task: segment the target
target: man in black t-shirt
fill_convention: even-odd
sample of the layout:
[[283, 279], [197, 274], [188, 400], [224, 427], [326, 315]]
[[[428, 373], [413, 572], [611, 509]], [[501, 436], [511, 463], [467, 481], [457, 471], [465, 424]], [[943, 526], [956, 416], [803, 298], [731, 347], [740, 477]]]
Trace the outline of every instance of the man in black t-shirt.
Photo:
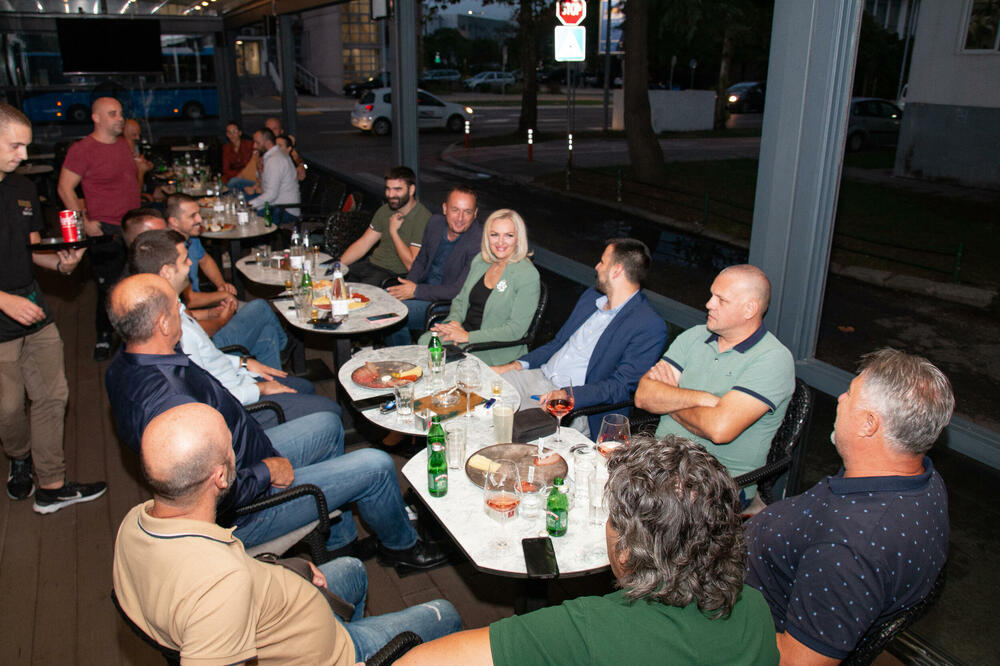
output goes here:
[[[33, 274], [33, 264], [69, 275], [83, 256], [83, 249], [60, 251], [54, 254], [31, 252], [28, 244], [40, 242], [44, 222], [35, 187], [29, 180], [13, 173], [25, 156], [33, 134], [29, 120], [14, 107], [0, 103], [0, 274], [0, 440], [11, 463], [6, 492], [14, 500], [26, 499], [35, 493], [34, 510], [39, 513], [51, 513], [71, 504], [93, 500], [106, 492], [105, 482], [85, 484], [68, 482], [65, 478], [63, 435], [68, 388], [63, 366], [63, 343]], [[36, 494], [32, 462], [37, 467], [38, 487]], [[25, 392], [30, 400], [30, 409], [25, 413]]]

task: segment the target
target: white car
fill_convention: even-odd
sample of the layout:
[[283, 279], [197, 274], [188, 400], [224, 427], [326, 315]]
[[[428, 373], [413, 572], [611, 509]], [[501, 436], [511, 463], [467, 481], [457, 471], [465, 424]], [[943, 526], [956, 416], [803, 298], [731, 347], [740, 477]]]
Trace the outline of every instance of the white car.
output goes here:
[[[465, 122], [472, 119], [474, 112], [470, 107], [444, 101], [418, 88], [418, 128], [444, 128], [456, 133], [464, 130]], [[381, 88], [366, 92], [355, 105], [351, 115], [351, 125], [363, 131], [370, 131], [379, 136], [390, 135], [392, 114], [391, 103], [391, 88]]]
[[485, 71], [477, 74], [463, 82], [463, 85], [470, 90], [485, 89], [487, 90], [495, 88], [499, 90], [503, 86], [510, 86], [516, 83], [514, 74], [509, 72], [491, 71]]

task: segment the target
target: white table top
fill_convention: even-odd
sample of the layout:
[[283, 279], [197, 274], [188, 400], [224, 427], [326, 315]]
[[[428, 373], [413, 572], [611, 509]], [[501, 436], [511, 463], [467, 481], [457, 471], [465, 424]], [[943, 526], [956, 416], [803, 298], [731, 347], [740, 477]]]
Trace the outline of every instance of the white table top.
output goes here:
[[[398, 323], [401, 318], [407, 316], [408, 310], [404, 304], [379, 287], [358, 283], [348, 283], [351, 293], [361, 293], [371, 300], [366, 307], [352, 311], [337, 329], [318, 329], [310, 323], [298, 321], [294, 309], [293, 299], [289, 298], [273, 301], [274, 307], [291, 325], [304, 330], [325, 334], [348, 335], [378, 330]], [[366, 318], [382, 314], [393, 314], [393, 317], [371, 322]]]
[[[256, 260], [253, 253], [239, 259], [236, 265], [238, 270], [248, 279], [256, 283], [277, 286], [284, 286], [287, 271], [264, 268], [256, 263], [248, 263]], [[317, 270], [310, 271], [313, 281], [321, 279], [331, 279], [332, 276], [324, 276], [328, 266], [320, 265]], [[318, 256], [320, 262], [330, 260], [330, 255], [320, 252]]]
[[233, 229], [222, 231], [211, 231], [203, 230], [201, 236], [203, 238], [222, 240], [236, 240], [256, 238], [274, 233], [279, 229], [276, 225], [266, 226], [264, 217], [256, 216], [249, 224], [243, 225], [236, 225]]
[[[421, 366], [424, 374], [414, 386], [414, 399], [419, 399], [444, 388], [455, 386], [456, 362], [446, 362], [443, 383], [438, 386], [432, 386], [433, 381], [428, 368], [427, 348], [420, 345], [409, 345], [370, 350], [358, 353], [342, 365], [338, 372], [338, 379], [352, 401], [380, 395], [392, 395], [391, 389], [371, 389], [359, 386], [352, 381], [351, 374], [367, 361], [383, 361], [390, 360], [407, 361]], [[411, 416], [401, 420], [395, 413], [381, 414], [376, 407], [361, 412], [368, 420], [385, 428], [412, 435], [426, 435], [426, 429], [417, 426]], [[479, 405], [474, 408], [470, 423], [469, 437], [471, 442], [494, 444], [492, 414]], [[476, 393], [489, 398], [491, 381], [501, 377], [475, 356], [469, 355], [465, 358], [475, 359], [480, 364], [481, 389]], [[503, 396], [512, 396], [519, 402], [518, 393], [512, 385], [503, 380]], [[465, 415], [455, 418], [466, 419]], [[486, 445], [481, 443], [477, 448]]]
[[[402, 472], [414, 489], [477, 569], [511, 577], [526, 577], [526, 568], [520, 542], [521, 538], [545, 536], [544, 504], [537, 518], [530, 521], [519, 514], [505, 526], [512, 546], [503, 555], [489, 545], [501, 527], [485, 513], [483, 490], [469, 480], [463, 469], [448, 470], [448, 493], [442, 498], [431, 497], [427, 491], [426, 450], [418, 453], [404, 465]], [[591, 525], [588, 519], [588, 509], [577, 500], [570, 511], [567, 534], [552, 540], [561, 577], [589, 574], [602, 570], [609, 565], [604, 525]], [[590, 441], [576, 430], [567, 427], [562, 429], [562, 436], [566, 443], [560, 453], [568, 461], [570, 478], [574, 478], [574, 461], [568, 451], [570, 445]], [[476, 430], [470, 430], [466, 453], [468, 458], [484, 446], [493, 444], [493, 439], [483, 440]]]

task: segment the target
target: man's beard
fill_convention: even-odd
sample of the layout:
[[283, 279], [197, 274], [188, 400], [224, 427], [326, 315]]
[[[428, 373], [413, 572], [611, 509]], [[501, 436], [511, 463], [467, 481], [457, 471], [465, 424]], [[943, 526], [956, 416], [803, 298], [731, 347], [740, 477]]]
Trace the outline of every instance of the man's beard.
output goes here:
[[391, 210], [398, 210], [407, 205], [410, 201], [410, 195], [407, 193], [405, 193], [397, 199], [391, 198], [387, 198], [387, 203]]
[[608, 290], [608, 286], [607, 282], [602, 280], [600, 274], [598, 274], [595, 281], [595, 288], [601, 293], [606, 295]]

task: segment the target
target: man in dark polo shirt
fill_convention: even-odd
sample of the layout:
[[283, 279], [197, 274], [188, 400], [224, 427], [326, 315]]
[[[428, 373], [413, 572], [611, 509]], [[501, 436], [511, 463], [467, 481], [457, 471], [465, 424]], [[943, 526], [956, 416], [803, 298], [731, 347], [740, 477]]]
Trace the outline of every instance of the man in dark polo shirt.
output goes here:
[[[112, 331], [106, 312], [106, 294], [112, 283], [117, 280], [125, 266], [125, 248], [121, 238], [120, 221], [126, 212], [141, 205], [141, 185], [150, 165], [143, 158], [134, 156], [126, 139], [122, 137], [125, 121], [120, 103], [112, 97], [101, 97], [92, 104], [93, 132], [71, 146], [63, 163], [58, 182], [58, 193], [66, 209], [82, 212], [86, 231], [89, 236], [112, 235], [112, 241], [95, 245], [91, 252], [91, 267], [98, 289], [96, 320], [97, 335], [94, 353], [95, 360], [105, 360], [109, 357]], [[76, 196], [77, 185], [82, 187], [86, 205]]]
[[771, 505], [747, 522], [748, 584], [762, 592], [771, 609], [783, 664], [835, 664], [847, 657], [871, 626], [927, 596], [947, 557], [949, 530], [947, 495], [943, 481], [926, 455], [950, 419], [955, 402], [948, 378], [926, 359], [889, 348], [864, 356], [859, 374], [839, 398], [832, 440], [845, 465], [837, 475], [823, 479], [809, 491]]
[[423, 331], [427, 308], [434, 300], [450, 300], [458, 294], [468, 273], [473, 257], [480, 252], [482, 237], [482, 226], [477, 219], [477, 196], [471, 188], [459, 185], [452, 188], [442, 208], [444, 213], [432, 215], [427, 224], [418, 254], [405, 278], [399, 278], [398, 285], [388, 287], [388, 292], [405, 304], [408, 310], [408, 322], [403, 326], [385, 337], [389, 345], [407, 345], [413, 343], [409, 331]]
[[385, 174], [385, 189], [386, 203], [377, 210], [372, 219], [370, 226], [363, 235], [346, 249], [340, 258], [342, 264], [350, 267], [351, 280], [379, 286], [388, 278], [405, 275], [411, 268], [421, 247], [421, 241], [431, 212], [415, 198], [415, 175], [411, 168], [400, 166], [391, 169]]
[[[83, 249], [46, 253], [31, 253], [28, 244], [39, 242], [44, 221], [34, 184], [13, 172], [25, 157], [32, 138], [31, 124], [19, 110], [0, 102], [0, 253], [0, 418], [0, 441], [10, 462], [7, 495], [16, 501], [35, 495], [34, 511], [41, 513], [51, 513], [71, 504], [93, 500], [106, 493], [105, 483], [79, 484], [66, 481], [63, 442], [68, 387], [64, 372], [62, 340], [34, 276], [32, 264], [69, 275], [83, 256]], [[31, 403], [29, 413], [25, 413], [25, 393]], [[37, 493], [32, 468], [37, 468], [38, 488]]]

